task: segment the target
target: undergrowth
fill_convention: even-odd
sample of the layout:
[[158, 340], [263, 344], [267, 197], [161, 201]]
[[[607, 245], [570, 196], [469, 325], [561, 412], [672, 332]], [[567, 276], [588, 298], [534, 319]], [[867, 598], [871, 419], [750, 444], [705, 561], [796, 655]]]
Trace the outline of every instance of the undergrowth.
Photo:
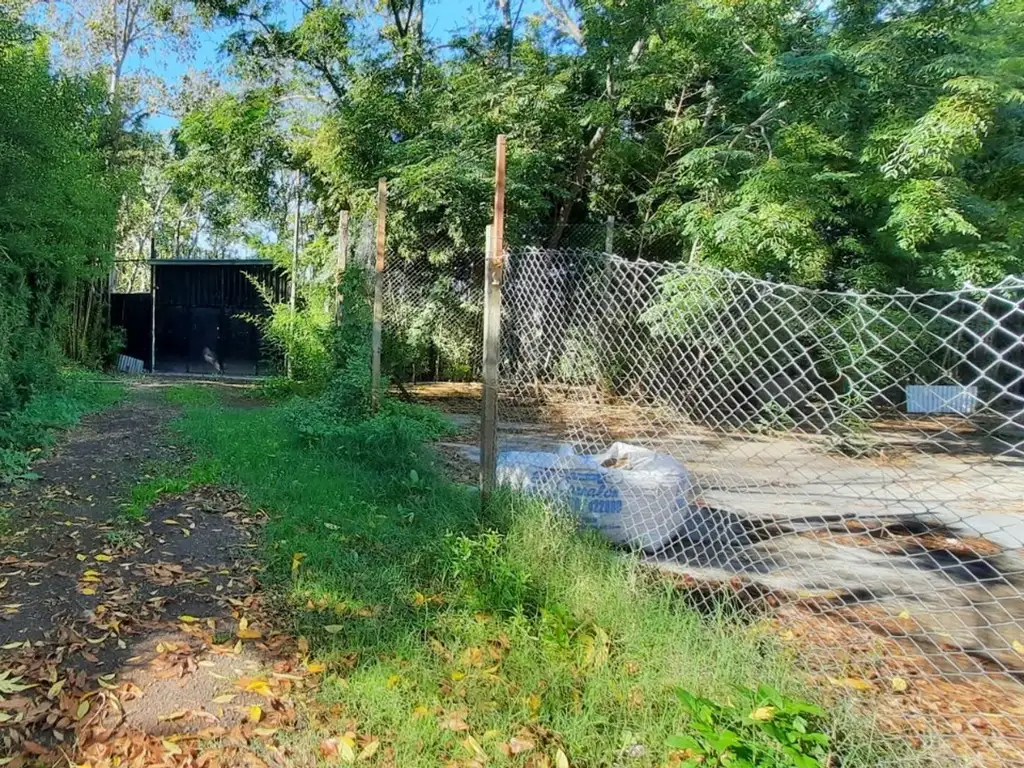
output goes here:
[[125, 389], [120, 383], [92, 372], [76, 369], [61, 371], [51, 386], [36, 392], [23, 407], [0, 413], [0, 484], [6, 484], [19, 479], [35, 479], [35, 475], [27, 470], [33, 458], [52, 443], [58, 430], [72, 426], [85, 414], [108, 407], [118, 402], [124, 395]]
[[223, 481], [242, 487], [252, 504], [271, 513], [265, 532], [266, 577], [291, 605], [295, 633], [308, 639], [314, 656], [327, 666], [316, 723], [294, 735], [295, 745], [317, 755], [320, 739], [347, 730], [380, 739], [398, 766], [430, 766], [489, 761], [494, 763], [579, 766], [676, 764], [777, 766], [825, 764], [833, 744], [842, 744], [843, 765], [876, 765], [892, 757], [892, 743], [881, 741], [844, 710], [824, 714], [802, 701], [811, 695], [786, 652], [765, 630], [732, 614], [700, 614], [638, 561], [614, 552], [594, 533], [580, 530], [544, 503], [500, 492], [483, 515], [476, 492], [443, 479], [421, 441], [443, 429], [440, 418], [387, 402], [373, 419], [330, 417], [330, 399], [260, 408], [189, 407], [178, 425], [201, 456], [216, 460]]

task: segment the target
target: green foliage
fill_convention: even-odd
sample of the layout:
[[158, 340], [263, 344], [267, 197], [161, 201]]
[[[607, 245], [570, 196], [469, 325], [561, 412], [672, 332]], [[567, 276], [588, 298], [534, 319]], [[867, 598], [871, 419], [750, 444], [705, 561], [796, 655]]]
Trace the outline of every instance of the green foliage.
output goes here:
[[819, 768], [828, 756], [830, 740], [824, 728], [825, 711], [811, 703], [786, 697], [770, 686], [760, 684], [756, 691], [742, 688], [738, 690], [738, 703], [722, 705], [677, 688], [676, 694], [688, 714], [687, 733], [671, 737], [668, 741], [669, 746], [684, 753], [683, 766], [732, 766], [736, 768]]
[[286, 159], [286, 148], [275, 127], [279, 114], [274, 93], [261, 91], [252, 91], [239, 95], [220, 95], [185, 115], [172, 137], [174, 161], [168, 164], [166, 172], [180, 202], [190, 201], [203, 215], [214, 232], [240, 234], [239, 225], [247, 219], [265, 217], [275, 212], [276, 194], [281, 192], [276, 175]]
[[291, 133], [295, 156], [318, 181], [312, 195], [325, 210], [366, 207], [380, 175], [391, 181], [389, 233], [396, 257], [429, 261], [478, 241], [489, 214], [493, 141], [499, 132], [509, 136], [508, 241], [559, 243], [572, 224], [615, 213], [619, 250], [669, 260], [687, 259], [807, 284], [847, 287], [952, 286], [982, 275], [987, 283], [1024, 268], [1019, 171], [1024, 128], [1020, 0], [813, 5], [787, 0], [705, 4], [576, 0], [517, 29], [487, 25], [445, 41], [430, 40], [416, 24], [402, 32], [388, 23], [366, 28], [340, 5], [311, 7], [294, 27], [259, 25], [259, 4], [209, 2], [239, 27], [233, 48], [238, 64], [272, 95], [284, 83], [329, 97], [329, 109]]
[[19, 479], [32, 479], [32, 474], [27, 471], [28, 465], [37, 454], [52, 443], [56, 431], [74, 425], [82, 415], [114, 404], [124, 395], [123, 387], [112, 381], [81, 370], [65, 370], [56, 375], [50, 386], [37, 392], [24, 406], [12, 411], [0, 409], [0, 485]]
[[[638, 753], [637, 765], [661, 765], [670, 758], [669, 740], [696, 720], [684, 702], [671, 694], [676, 685], [718, 701], [735, 699], [737, 690], [768, 686], [757, 693], [772, 710], [778, 737], [770, 735], [771, 724], [745, 722], [739, 732], [765, 754], [813, 754], [824, 723], [851, 735], [838, 755], [848, 766], [873, 766], [895, 758], [890, 745], [845, 712], [823, 715], [797, 701], [807, 693], [782, 649], [763, 631], [720, 616], [699, 616], [679, 595], [635, 561], [611, 550], [594, 532], [578, 531], [570, 518], [537, 501], [500, 492], [481, 518], [478, 495], [439, 476], [425, 453], [413, 468], [403, 449], [370, 455], [303, 440], [294, 432], [289, 405], [266, 408], [189, 407], [180, 427], [201, 457], [216, 458], [221, 480], [240, 486], [253, 505], [270, 512], [264, 535], [265, 578], [285, 592], [297, 631], [311, 640], [312, 656], [328, 666], [319, 700], [337, 719], [355, 719], [366, 732], [387, 734], [397, 764], [430, 767], [460, 752], [465, 734], [444, 726], [455, 715], [474, 733], [495, 735], [479, 742], [492, 761], [503, 762], [500, 746], [512, 737], [547, 732], [576, 765], [605, 765]], [[744, 717], [762, 704], [760, 699], [735, 711]], [[297, 573], [291, 572], [295, 553], [305, 554]], [[714, 714], [711, 727], [723, 727], [725, 714]], [[439, 716], [417, 717], [420, 707]], [[309, 750], [317, 755], [319, 735]]]
[[494, 610], [511, 615], [529, 608], [534, 614], [537, 608], [535, 598], [531, 593], [531, 575], [527, 570], [510, 558], [507, 549], [513, 542], [496, 530], [490, 529], [473, 536], [451, 534], [446, 538], [449, 576], [458, 585], [469, 605], [479, 610]]
[[[267, 310], [265, 314], [240, 315], [261, 330], [263, 344], [269, 347], [272, 357], [283, 358], [288, 363], [292, 379], [303, 383], [307, 389], [315, 391], [323, 388], [335, 367], [334, 352], [335, 322], [333, 282], [330, 286], [302, 280], [303, 266], [320, 266], [323, 258], [323, 241], [317, 241], [304, 251], [300, 263], [300, 275], [291, 275], [297, 282], [296, 309], [292, 310], [290, 303], [275, 303], [266, 287], [252, 279], [252, 283], [263, 299]], [[284, 269], [292, 270], [291, 257], [278, 249], [270, 251]]]
[[13, 414], [54, 385], [64, 350], [80, 362], [97, 363], [108, 353], [100, 329], [106, 314], [92, 282], [105, 277], [111, 264], [116, 214], [123, 181], [110, 160], [108, 106], [101, 81], [93, 78], [54, 74], [51, 70], [46, 42], [0, 7], [0, 413]]

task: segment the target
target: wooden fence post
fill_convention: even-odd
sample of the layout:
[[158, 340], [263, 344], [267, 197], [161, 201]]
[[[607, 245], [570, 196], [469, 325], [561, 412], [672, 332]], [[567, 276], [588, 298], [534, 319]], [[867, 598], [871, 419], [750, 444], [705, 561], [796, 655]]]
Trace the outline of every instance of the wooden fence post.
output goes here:
[[613, 214], [607, 217], [606, 224], [605, 253], [610, 254], [614, 254], [614, 233], [616, 218]]
[[385, 265], [386, 238], [387, 188], [387, 179], [382, 177], [378, 183], [377, 203], [376, 258], [374, 281], [371, 384], [372, 390], [372, 408], [375, 413], [379, 407], [381, 375], [382, 312], [383, 308], [382, 285], [382, 277]]
[[347, 257], [349, 249], [349, 227], [350, 211], [342, 210], [339, 218], [337, 263], [335, 273], [335, 313], [336, 323], [340, 322], [343, 299], [340, 289], [341, 278], [347, 267]]
[[497, 144], [495, 187], [494, 222], [487, 228], [484, 288], [483, 359], [483, 408], [481, 418], [481, 467], [480, 482], [482, 503], [486, 504], [497, 484], [498, 432], [497, 415], [499, 379], [501, 300], [504, 263], [503, 229], [504, 225], [505, 167], [506, 141], [503, 135], [498, 137]]

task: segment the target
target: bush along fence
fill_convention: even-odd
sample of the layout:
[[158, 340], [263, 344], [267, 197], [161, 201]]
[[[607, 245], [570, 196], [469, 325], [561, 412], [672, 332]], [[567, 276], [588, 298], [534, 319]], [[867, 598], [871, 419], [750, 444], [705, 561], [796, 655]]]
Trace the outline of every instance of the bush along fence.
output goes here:
[[461, 382], [462, 417], [470, 436], [454, 444], [466, 462], [478, 462], [484, 499], [500, 483], [545, 496], [657, 570], [703, 611], [738, 611], [792, 650], [814, 681], [861, 707], [892, 733], [994, 764], [1024, 762], [1024, 439], [1024, 280], [1011, 277], [992, 287], [928, 292], [862, 293], [813, 290], [702, 266], [623, 259], [608, 251], [506, 247], [502, 239], [503, 144], [499, 144], [494, 222], [476, 253], [427, 240], [422, 245], [388, 248], [384, 182], [373, 233], [342, 258], [371, 272], [375, 387], [395, 386], [415, 398], [423, 382]]

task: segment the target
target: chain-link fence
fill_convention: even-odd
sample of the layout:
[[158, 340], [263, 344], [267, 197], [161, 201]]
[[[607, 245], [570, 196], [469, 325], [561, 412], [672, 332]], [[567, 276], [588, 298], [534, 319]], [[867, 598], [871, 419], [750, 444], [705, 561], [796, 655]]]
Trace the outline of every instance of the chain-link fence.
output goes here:
[[1008, 279], [993, 288], [947, 292], [858, 294], [809, 290], [710, 269], [627, 260], [593, 252], [520, 248], [508, 254], [502, 306], [498, 477], [565, 501], [588, 523], [669, 573], [702, 610], [716, 611], [732, 604], [764, 618], [824, 686], [851, 693], [891, 731], [941, 736], [959, 752], [993, 764], [1024, 764], [1024, 418], [1024, 280]]
[[478, 381], [481, 373], [481, 328], [483, 304], [483, 241], [475, 247], [454, 246], [444, 238], [427, 239], [389, 247], [382, 279], [383, 315], [382, 319], [383, 339], [382, 357], [386, 375], [397, 384], [450, 381], [461, 382]]

